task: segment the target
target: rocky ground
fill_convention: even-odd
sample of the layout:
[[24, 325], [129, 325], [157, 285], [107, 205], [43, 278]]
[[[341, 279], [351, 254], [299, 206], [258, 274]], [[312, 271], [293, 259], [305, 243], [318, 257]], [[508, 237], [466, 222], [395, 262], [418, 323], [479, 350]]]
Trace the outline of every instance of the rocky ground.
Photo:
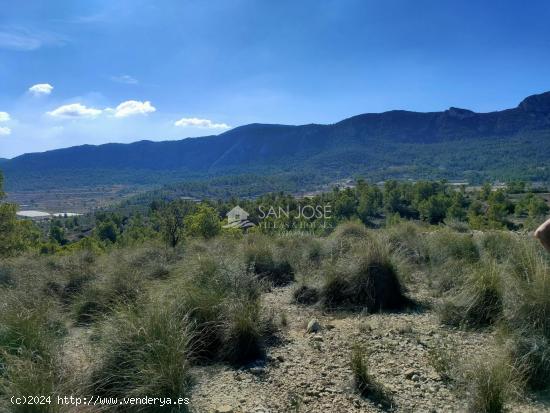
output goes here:
[[[352, 347], [357, 344], [362, 345], [369, 353], [370, 368], [373, 376], [391, 395], [395, 404], [391, 411], [406, 412], [460, 412], [466, 409], [465, 395], [459, 392], [436, 371], [433, 364], [434, 354], [449, 353], [455, 355], [453, 363], [470, 363], [490, 346], [493, 340], [490, 333], [466, 332], [441, 326], [434, 311], [429, 309], [421, 311], [387, 314], [345, 314], [324, 313], [318, 308], [291, 304], [292, 286], [276, 289], [264, 295], [265, 304], [280, 318], [284, 317], [287, 322], [281, 333], [281, 343], [269, 349], [267, 362], [238, 370], [220, 365], [201, 367], [197, 373], [198, 381], [192, 393], [192, 404], [196, 412], [240, 413], [317, 412], [381, 412], [383, 407], [354, 393], [349, 359]], [[542, 400], [525, 400], [508, 408], [513, 412], [550, 412], [550, 404]], [[317, 320], [321, 328], [316, 332], [307, 332], [308, 323]], [[416, 297], [426, 301], [418, 293], [412, 292]]]

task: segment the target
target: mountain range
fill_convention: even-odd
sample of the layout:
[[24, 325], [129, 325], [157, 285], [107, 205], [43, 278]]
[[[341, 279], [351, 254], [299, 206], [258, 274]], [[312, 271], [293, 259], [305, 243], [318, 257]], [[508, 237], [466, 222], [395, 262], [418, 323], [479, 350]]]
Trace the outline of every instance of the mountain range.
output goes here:
[[235, 128], [220, 135], [161, 142], [143, 141], [127, 144], [84, 145], [38, 153], [30, 153], [0, 162], [8, 191], [119, 184], [126, 185], [158, 185], [183, 181], [187, 182], [249, 175], [261, 177], [280, 176], [310, 187], [348, 177], [359, 175], [372, 179], [405, 178], [410, 179], [431, 178], [462, 179], [477, 182], [487, 179], [521, 179], [550, 181], [549, 159], [550, 151], [550, 92], [527, 97], [515, 108], [487, 113], [478, 113], [465, 109], [452, 107], [445, 111], [424, 113], [400, 110], [359, 115], [329, 125], [313, 124], [295, 126], [271, 124], [251, 124]]

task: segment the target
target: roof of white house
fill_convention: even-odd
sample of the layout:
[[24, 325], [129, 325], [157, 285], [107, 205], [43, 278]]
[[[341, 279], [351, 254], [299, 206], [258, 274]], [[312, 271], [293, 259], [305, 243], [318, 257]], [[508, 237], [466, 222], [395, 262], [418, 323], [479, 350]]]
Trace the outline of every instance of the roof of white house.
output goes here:
[[229, 219], [233, 219], [234, 217], [238, 215], [240, 220], [246, 220], [249, 214], [243, 209], [239, 206], [235, 206], [234, 208], [229, 211], [226, 215]]
[[248, 215], [248, 213], [243, 209], [239, 206], [235, 206], [234, 208], [227, 212], [227, 215], [233, 214]]

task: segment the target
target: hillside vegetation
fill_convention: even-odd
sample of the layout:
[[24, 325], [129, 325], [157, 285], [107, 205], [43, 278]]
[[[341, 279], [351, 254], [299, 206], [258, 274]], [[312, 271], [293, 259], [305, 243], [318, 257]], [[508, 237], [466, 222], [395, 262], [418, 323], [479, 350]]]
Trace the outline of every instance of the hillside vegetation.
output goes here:
[[[128, 144], [87, 145], [33, 154], [26, 154], [1, 163], [8, 180], [8, 191], [39, 190], [122, 184], [127, 185], [154, 185], [185, 180], [195, 186], [206, 185], [206, 178], [241, 177], [262, 181], [268, 176], [283, 190], [290, 191], [293, 186], [303, 189], [310, 189], [335, 180], [361, 175], [373, 180], [396, 178], [431, 179], [465, 179], [473, 183], [489, 180], [508, 180], [512, 178], [541, 181], [549, 181], [547, 164], [550, 133], [550, 92], [528, 97], [515, 108], [491, 113], [478, 113], [454, 107], [442, 112], [423, 113], [404, 111], [393, 111], [377, 114], [363, 114], [329, 125], [314, 124], [297, 126], [258, 124], [244, 125], [217, 136], [160, 142], [144, 141]], [[230, 195], [247, 195], [238, 189]], [[252, 194], [266, 193], [269, 187]], [[218, 188], [224, 184], [219, 181], [214, 186]]]
[[[53, 404], [32, 408], [10, 404], [11, 395], [93, 395], [105, 398], [142, 397], [189, 398], [190, 403], [160, 407], [94, 406], [87, 411], [249, 411], [266, 402], [273, 411], [319, 411], [331, 406], [342, 411], [405, 411], [429, 407], [437, 411], [468, 410], [475, 412], [542, 410], [536, 396], [550, 384], [550, 256], [525, 232], [512, 232], [508, 228], [530, 228], [541, 221], [548, 208], [544, 200], [518, 183], [498, 192], [487, 186], [469, 195], [440, 182], [390, 183], [382, 189], [362, 182], [353, 190], [334, 191], [304, 202], [282, 194], [239, 203], [250, 212], [260, 205], [296, 207], [300, 202], [332, 203], [330, 225], [302, 228], [288, 225], [297, 217], [270, 217], [270, 226], [259, 225], [247, 232], [222, 228], [221, 216], [230, 206], [224, 202], [194, 203], [182, 201], [152, 203], [147, 212], [101, 212], [92, 217], [64, 218], [42, 227], [14, 219], [14, 207], [0, 203], [2, 247], [0, 265], [0, 403], [5, 412], [74, 411], [74, 406]], [[92, 230], [75, 238], [83, 224], [92, 225]], [[261, 222], [260, 216], [251, 214], [250, 219]], [[332, 371], [330, 384], [326, 384], [328, 370]]]

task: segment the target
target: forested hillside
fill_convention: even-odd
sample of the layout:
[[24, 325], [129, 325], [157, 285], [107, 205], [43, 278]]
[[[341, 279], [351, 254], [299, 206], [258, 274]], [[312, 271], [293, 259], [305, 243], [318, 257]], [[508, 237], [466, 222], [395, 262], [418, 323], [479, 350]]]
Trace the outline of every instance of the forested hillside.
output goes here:
[[489, 179], [507, 180], [513, 178], [547, 181], [550, 177], [547, 162], [550, 151], [550, 92], [526, 98], [514, 109], [488, 113], [477, 113], [464, 109], [452, 108], [442, 112], [423, 113], [403, 111], [359, 115], [331, 125], [308, 125], [296, 126], [253, 124], [239, 127], [217, 136], [160, 142], [142, 141], [130, 144], [88, 145], [20, 156], [1, 164], [8, 181], [7, 191], [87, 186], [109, 184], [161, 184], [185, 180], [196, 182], [206, 178], [234, 175], [270, 176], [274, 179], [288, 179], [290, 173], [292, 182], [311, 187], [358, 174], [371, 179], [404, 178], [435, 178], [466, 179], [474, 183]]

